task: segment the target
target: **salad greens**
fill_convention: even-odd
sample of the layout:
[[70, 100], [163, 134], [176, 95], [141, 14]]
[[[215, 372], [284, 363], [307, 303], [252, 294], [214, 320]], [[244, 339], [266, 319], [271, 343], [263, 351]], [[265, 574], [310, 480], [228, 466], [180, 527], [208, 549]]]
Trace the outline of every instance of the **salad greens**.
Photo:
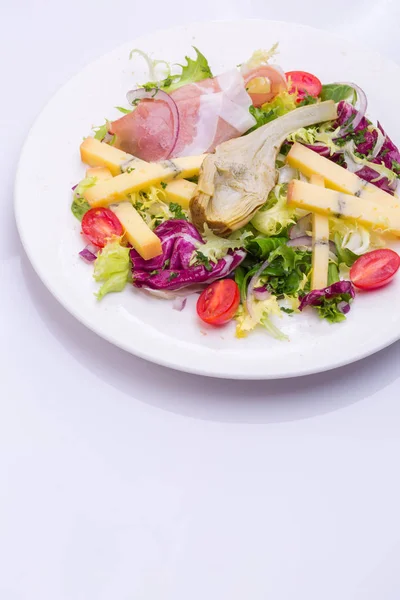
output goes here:
[[119, 239], [115, 239], [107, 244], [100, 252], [94, 264], [94, 272], [93, 277], [98, 282], [103, 282], [96, 295], [97, 299], [100, 300], [107, 294], [113, 292], [119, 292], [123, 290], [126, 284], [131, 278], [131, 271], [129, 255], [129, 248], [122, 246]]
[[357, 94], [354, 88], [348, 85], [344, 84], [336, 83], [328, 84], [322, 86], [322, 90], [320, 96], [321, 101], [332, 100], [337, 103], [343, 100], [350, 101], [353, 105], [357, 99]]
[[[314, 245], [311, 235], [311, 215], [301, 231], [299, 220], [305, 217], [305, 212], [287, 205], [288, 181], [304, 177], [286, 164], [286, 156], [293, 143], [299, 143], [355, 173], [364, 180], [393, 195], [400, 176], [400, 152], [379, 124], [374, 126], [359, 107], [362, 89], [343, 83], [318, 84], [318, 90], [312, 95], [306, 90], [291, 92], [289, 79], [289, 90], [282, 90], [272, 101], [248, 108], [256, 123], [245, 135], [300, 107], [330, 99], [339, 105], [337, 120], [301, 128], [288, 135], [276, 160], [277, 183], [249, 223], [226, 237], [216, 236], [206, 224], [203, 232], [198, 231], [191, 222], [189, 209], [168, 200], [167, 183], [163, 182], [130, 194], [127, 198], [161, 243], [162, 253], [147, 261], [122, 238], [112, 238], [98, 254], [94, 262], [94, 279], [101, 284], [96, 296], [99, 300], [109, 293], [121, 291], [132, 278], [136, 287], [173, 292], [191, 286], [204, 286], [220, 279], [234, 278], [240, 292], [240, 304], [235, 316], [237, 337], [244, 337], [258, 326], [280, 341], [288, 339], [275, 324], [276, 319], [299, 312], [310, 305], [322, 319], [335, 324], [344, 320], [355, 295], [350, 278], [350, 269], [359, 257], [372, 249], [385, 246], [387, 238], [353, 221], [329, 217], [329, 258], [326, 287], [318, 290], [311, 289]], [[179, 73], [174, 73], [170, 64], [163, 60], [154, 60], [138, 48], [131, 51], [130, 58], [137, 55], [147, 62], [150, 81], [141, 86], [147, 90], [155, 88], [170, 93], [186, 85], [213, 77], [209, 64], [205, 56], [194, 45], [195, 57], [186, 56]], [[84, 198], [85, 191], [97, 183], [97, 177], [88, 177], [79, 182], [74, 191], [71, 211], [80, 222], [90, 206]], [[269, 51], [258, 50], [240, 67], [242, 75], [265, 65], [277, 53], [277, 43]], [[116, 138], [109, 135], [110, 122], [106, 120], [104, 124], [93, 127], [94, 138], [112, 145]], [[134, 109], [117, 106], [119, 112], [126, 116]], [[296, 247], [296, 229], [302, 239]], [[197, 184], [199, 179], [196, 175], [190, 180]]]
[[[179, 65], [182, 69], [180, 74], [171, 74], [171, 70], [169, 67], [167, 76], [163, 79], [159, 81], [150, 81], [142, 86], [146, 89], [158, 88], [169, 93], [181, 87], [190, 83], [195, 83], [199, 81], [213, 77], [212, 73], [207, 60], [203, 54], [194, 45], [193, 47], [196, 53], [196, 57], [194, 60], [185, 55], [186, 64], [182, 65]], [[157, 63], [164, 63], [164, 61], [154, 61]], [[137, 50], [131, 52], [138, 52]]]
[[262, 206], [253, 218], [251, 223], [256, 230], [267, 236], [275, 236], [281, 234], [287, 227], [295, 222], [293, 209], [287, 207], [287, 192], [288, 186], [285, 184], [278, 184], [273, 188], [268, 197], [266, 204]]
[[71, 206], [71, 210], [74, 216], [81, 222], [84, 215], [90, 208], [90, 206], [87, 201], [83, 198], [83, 194], [85, 190], [93, 186], [97, 181], [97, 177], [87, 177], [80, 181], [74, 189], [73, 200]]
[[246, 133], [249, 133], [285, 114], [297, 108], [296, 99], [294, 95], [285, 90], [284, 90], [274, 98], [271, 102], [263, 104], [260, 108], [251, 106], [249, 110], [256, 120], [256, 124]]

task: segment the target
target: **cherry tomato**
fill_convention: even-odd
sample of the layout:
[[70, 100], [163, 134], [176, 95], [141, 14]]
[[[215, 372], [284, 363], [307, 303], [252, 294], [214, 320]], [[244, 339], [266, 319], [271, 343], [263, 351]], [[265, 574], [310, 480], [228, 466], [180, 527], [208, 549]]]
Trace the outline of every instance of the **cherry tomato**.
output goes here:
[[219, 280], [214, 282], [205, 289], [200, 296], [197, 303], [197, 312], [199, 317], [205, 322], [212, 325], [221, 325], [226, 323], [233, 318], [238, 308], [240, 301], [240, 294], [238, 286], [233, 280], [229, 279]]
[[297, 102], [301, 102], [305, 98], [307, 94], [314, 97], [318, 97], [321, 92], [322, 85], [319, 79], [315, 76], [309, 73], [302, 71], [293, 71], [285, 73], [288, 81], [290, 80], [291, 87], [290, 85], [289, 93], [297, 93], [298, 95]]
[[383, 286], [389, 283], [393, 278], [400, 266], [400, 258], [398, 254], [392, 250], [388, 249], [379, 249], [367, 253], [359, 257], [354, 263], [350, 270], [350, 278], [354, 285], [359, 288], [365, 290], [375, 289]]
[[105, 246], [108, 240], [114, 236], [122, 237], [123, 231], [123, 227], [115, 214], [109, 208], [92, 208], [85, 213], [82, 219], [82, 231], [91, 243], [101, 248]]

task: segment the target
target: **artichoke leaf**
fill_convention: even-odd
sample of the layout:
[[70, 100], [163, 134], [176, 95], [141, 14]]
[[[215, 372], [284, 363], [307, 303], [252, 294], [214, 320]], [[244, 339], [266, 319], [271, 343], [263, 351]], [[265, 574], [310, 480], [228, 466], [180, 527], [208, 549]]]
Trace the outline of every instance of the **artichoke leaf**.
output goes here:
[[216, 151], [205, 158], [200, 171], [197, 194], [191, 199], [190, 208], [192, 221], [199, 230], [203, 232], [205, 223], [218, 235], [225, 236], [247, 224], [258, 210], [265, 202], [269, 193], [277, 182], [277, 172], [275, 166], [276, 158], [283, 143], [288, 136], [299, 128], [337, 119], [337, 107], [333, 101], [326, 101], [296, 109], [259, 128], [246, 136], [230, 140], [217, 146]]

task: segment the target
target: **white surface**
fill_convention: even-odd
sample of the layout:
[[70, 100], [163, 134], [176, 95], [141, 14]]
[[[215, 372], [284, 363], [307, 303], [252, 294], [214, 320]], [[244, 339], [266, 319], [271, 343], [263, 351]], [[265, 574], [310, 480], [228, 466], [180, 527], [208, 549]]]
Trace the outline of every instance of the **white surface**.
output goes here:
[[[153, 298], [129, 286], [123, 293], [108, 296], [100, 304], [93, 295], [98, 286], [92, 279], [92, 269], [79, 258], [78, 253], [83, 246], [79, 222], [70, 214], [71, 186], [84, 177], [84, 167], [79, 159], [78, 145], [93, 123], [102, 123], [105, 114], [109, 119], [118, 118], [117, 104], [125, 104], [126, 91], [148, 78], [148, 69], [143, 67], [143, 60], [129, 62], [129, 53], [133, 46], [174, 63], [180, 61], [193, 43], [206, 54], [215, 73], [225, 72], [271, 40], [280, 40], [279, 65], [286, 71], [300, 63], [304, 70], [317, 74], [323, 81], [356, 81], [368, 95], [370, 114], [384, 121], [384, 126], [394, 140], [400, 140], [400, 124], [393, 98], [400, 96], [400, 69], [392, 62], [325, 31], [298, 25], [262, 20], [221, 22], [211, 22], [165, 30], [133, 40], [89, 65], [73, 78], [53, 97], [35, 123], [22, 150], [15, 187], [16, 221], [23, 245], [36, 271], [48, 288], [70, 312], [93, 331], [121, 348], [160, 364], [196, 374], [241, 379], [265, 379], [317, 373], [364, 358], [400, 338], [400, 314], [395, 303], [400, 294], [400, 278], [396, 278], [391, 285], [372, 294], [358, 294], [353, 309], [345, 323], [335, 327], [321, 320], [314, 310], [292, 316], [285, 315], [277, 324], [290, 341], [284, 342], [269, 338], [263, 331], [257, 331], [244, 340], [234, 337], [234, 322], [222, 329], [204, 326], [197, 317], [195, 308], [196, 296], [189, 298], [187, 308], [180, 313], [172, 310], [172, 303]], [[379, 92], [391, 80], [392, 94], [384, 96]], [[39, 205], [52, 206], [51, 210], [36, 210]], [[370, 322], [380, 325], [371, 331]], [[65, 115], [60, 124], [59, 114]]]
[[336, 2], [332, 10], [311, 1], [268, 4], [258, 0], [246, 12], [238, 0], [202, 1], [200, 16], [193, 4], [161, 3], [149, 6], [123, 2], [49, 3], [38, 0], [30, 3], [17, 2], [2, 6], [2, 87], [0, 116], [3, 130], [2, 173], [1, 267], [0, 500], [0, 597], [5, 600], [244, 600], [338, 600], [398, 600], [400, 592], [400, 541], [398, 464], [400, 411], [398, 387], [399, 344], [361, 362], [337, 371], [292, 381], [247, 383], [207, 380], [152, 366], [109, 345], [77, 323], [48, 293], [33, 272], [17, 238], [12, 212], [12, 186], [17, 157], [31, 122], [54, 91], [86, 63], [140, 32], [200, 18], [239, 18], [251, 15], [303, 22], [343, 32], [400, 62], [400, 49], [397, 32], [400, 15], [397, 2]]

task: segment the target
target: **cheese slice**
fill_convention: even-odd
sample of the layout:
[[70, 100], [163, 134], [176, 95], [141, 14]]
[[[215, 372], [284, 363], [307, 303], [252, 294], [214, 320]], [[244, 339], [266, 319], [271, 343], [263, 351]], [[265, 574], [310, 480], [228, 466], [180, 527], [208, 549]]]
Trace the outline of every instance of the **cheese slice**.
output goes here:
[[100, 141], [94, 138], [88, 137], [82, 143], [80, 147], [81, 161], [92, 167], [102, 166], [103, 167], [107, 167], [113, 175], [117, 175], [121, 173], [121, 165], [135, 158], [131, 155], [126, 153], [108, 144], [100, 142]]
[[160, 163], [144, 163], [134, 167], [132, 171], [118, 175], [111, 180], [101, 182], [96, 185], [85, 190], [84, 197], [92, 207], [105, 206], [119, 201], [125, 199], [128, 194], [144, 189], [152, 185], [158, 185], [162, 181], [167, 182], [173, 179], [191, 177], [198, 174], [205, 155], [190, 157], [184, 157]]
[[399, 198], [394, 197], [370, 183], [366, 182], [355, 174], [340, 166], [303, 145], [299, 143], [295, 143], [292, 147], [287, 157], [287, 161], [289, 165], [300, 170], [305, 175], [310, 177], [314, 174], [318, 174], [322, 176], [326, 187], [345, 193], [364, 198], [381, 205], [393, 208], [400, 208], [400, 202]]
[[96, 177], [97, 181], [96, 183], [100, 181], [105, 181], [103, 180], [111, 179], [113, 176], [111, 172], [107, 167], [98, 166], [96, 167], [91, 167], [86, 170], [86, 176], [87, 178], [92, 177]]
[[115, 213], [124, 229], [126, 239], [140, 255], [144, 260], [149, 260], [162, 254], [161, 240], [157, 236], [148, 226], [130, 202], [123, 202], [110, 208]]
[[[325, 288], [328, 283], [329, 249], [329, 219], [326, 215], [322, 215], [314, 212], [312, 215], [312, 235], [313, 239], [312, 252], [312, 265], [311, 290], [319, 290]], [[312, 175], [310, 179], [311, 183], [320, 187], [324, 187], [324, 179], [319, 175]]]
[[318, 186], [298, 180], [294, 180], [290, 182], [288, 189], [288, 205], [308, 210], [324, 215], [333, 216], [339, 218], [354, 220], [364, 225], [378, 229], [390, 231], [399, 235], [400, 233], [400, 209], [396, 208], [384, 207], [375, 202], [347, 194], [332, 190], [322, 189]]
[[195, 183], [182, 179], [178, 180], [174, 180], [170, 182], [166, 185], [165, 190], [167, 197], [167, 202], [173, 202], [179, 204], [182, 208], [187, 209], [189, 208], [191, 198], [193, 197], [196, 191], [197, 187]]

